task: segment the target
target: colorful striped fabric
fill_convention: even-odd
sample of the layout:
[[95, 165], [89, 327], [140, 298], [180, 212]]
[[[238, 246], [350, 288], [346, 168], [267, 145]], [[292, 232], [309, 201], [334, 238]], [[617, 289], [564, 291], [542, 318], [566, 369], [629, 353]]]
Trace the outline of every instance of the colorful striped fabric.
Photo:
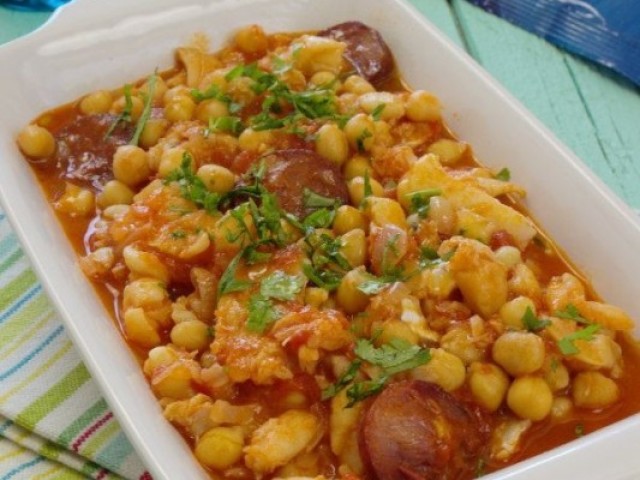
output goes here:
[[4, 213], [0, 209], [0, 480], [19, 479], [74, 479], [79, 478], [110, 479], [151, 479], [137, 457], [72, 345], [21, 249]]

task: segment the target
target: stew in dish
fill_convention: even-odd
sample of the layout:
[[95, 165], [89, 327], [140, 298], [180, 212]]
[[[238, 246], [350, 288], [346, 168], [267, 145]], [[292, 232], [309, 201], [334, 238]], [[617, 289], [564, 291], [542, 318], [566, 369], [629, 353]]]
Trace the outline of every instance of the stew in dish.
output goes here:
[[176, 67], [113, 91], [100, 90], [36, 118], [16, 139], [79, 255], [80, 268], [92, 280], [127, 342], [136, 354], [167, 419], [178, 428], [212, 478], [243, 479], [259, 478], [470, 479], [562, 444], [640, 410], [638, 352], [630, 334], [635, 323], [624, 311], [601, 300], [517, 201], [526, 194], [505, 169], [493, 171], [476, 162], [470, 146], [454, 137], [443, 122], [441, 105], [433, 92], [409, 89], [395, 70], [392, 52], [377, 31], [354, 20], [314, 33], [267, 34], [255, 24], [239, 30], [226, 48], [210, 54], [201, 38], [176, 51]]

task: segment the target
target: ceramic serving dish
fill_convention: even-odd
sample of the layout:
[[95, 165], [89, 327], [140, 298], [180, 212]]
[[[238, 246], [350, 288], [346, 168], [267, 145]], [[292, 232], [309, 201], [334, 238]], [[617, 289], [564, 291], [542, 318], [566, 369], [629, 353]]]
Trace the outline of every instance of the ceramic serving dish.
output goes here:
[[[539, 222], [589, 278], [606, 301], [619, 305], [640, 321], [640, 297], [635, 279], [640, 269], [640, 224], [634, 214], [560, 142], [481, 68], [403, 0], [187, 0], [181, 3], [174, 0], [77, 0], [62, 9], [37, 32], [0, 48], [2, 107], [0, 111], [0, 198], [32, 263], [90, 369], [127, 434], [155, 478], [171, 480], [207, 478], [183, 440], [164, 418], [135, 360], [90, 285], [77, 266], [76, 256], [64, 235], [31, 172], [14, 143], [20, 128], [41, 112], [99, 88], [113, 88], [172, 65], [173, 50], [197, 32], [206, 33], [215, 49], [239, 26], [259, 22], [269, 32], [317, 29], [348, 20], [358, 19], [380, 30], [392, 49], [405, 80], [411, 87], [431, 90], [442, 99], [448, 124], [460, 138], [472, 144], [479, 159], [491, 168], [509, 167], [515, 180], [528, 190], [527, 206]], [[485, 478], [495, 480], [539, 480], [577, 478], [584, 480], [630, 480], [640, 478], [640, 414]]]

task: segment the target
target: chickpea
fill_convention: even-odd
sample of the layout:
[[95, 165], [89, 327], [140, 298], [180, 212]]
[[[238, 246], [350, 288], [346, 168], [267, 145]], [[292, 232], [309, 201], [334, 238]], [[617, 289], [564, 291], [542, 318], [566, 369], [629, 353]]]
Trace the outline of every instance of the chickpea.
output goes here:
[[191, 120], [194, 114], [196, 108], [196, 104], [190, 97], [184, 96], [176, 96], [167, 103], [164, 108], [164, 114], [167, 119], [172, 122], [177, 122]]
[[125, 264], [130, 271], [140, 277], [148, 277], [157, 279], [165, 284], [168, 283], [170, 277], [168, 269], [155, 253], [141, 251], [128, 244], [123, 250], [123, 257]]
[[149, 118], [145, 124], [139, 139], [139, 143], [143, 148], [148, 149], [157, 144], [166, 131], [169, 125], [167, 119], [153, 118]]
[[318, 131], [316, 135], [315, 146], [317, 153], [331, 162], [337, 165], [341, 165], [347, 160], [349, 153], [349, 147], [345, 133], [335, 124], [324, 124]]
[[[144, 103], [142, 99], [134, 95], [130, 95], [131, 107], [131, 118], [133, 121], [137, 121], [142, 113], [144, 109]], [[113, 103], [111, 107], [110, 112], [114, 114], [120, 114], [125, 110], [127, 103], [126, 97], [123, 95], [116, 99]]]
[[155, 347], [161, 343], [161, 339], [158, 332], [156, 324], [148, 318], [142, 308], [130, 308], [125, 311], [123, 319], [123, 328], [128, 339], [136, 344], [146, 348]]
[[565, 389], [569, 385], [570, 379], [570, 375], [568, 369], [562, 362], [560, 358], [554, 356], [550, 357], [549, 356], [545, 359], [545, 363], [543, 368], [544, 378], [547, 382], [552, 390], [552, 391], [557, 392]]
[[361, 267], [350, 271], [344, 276], [336, 292], [336, 301], [344, 310], [347, 314], [355, 314], [365, 309], [369, 302], [369, 297], [358, 289], [358, 286], [368, 280], [369, 278], [364, 269]]
[[147, 154], [142, 148], [131, 145], [121, 145], [116, 151], [113, 157], [113, 172], [116, 179], [130, 187], [134, 187], [148, 178], [150, 174], [150, 169], [148, 163]]
[[522, 419], [528, 419], [534, 421], [539, 421], [548, 416], [551, 411], [553, 400], [553, 395], [548, 385], [542, 378], [533, 376], [524, 376], [514, 380], [509, 389], [507, 395], [507, 404], [512, 411]]
[[[365, 197], [365, 179], [362, 177], [356, 177], [348, 182], [348, 189], [351, 201], [353, 205], [358, 206], [361, 204]], [[371, 189], [372, 196], [377, 197], [382, 197], [384, 194], [384, 189], [380, 183], [374, 179], [370, 177], [369, 182]]]
[[470, 366], [469, 385], [472, 394], [477, 403], [478, 403], [490, 412], [496, 411], [502, 403], [507, 393], [509, 386], [509, 378], [503, 370], [495, 364], [475, 362]]
[[564, 397], [555, 397], [552, 404], [551, 413], [551, 417], [556, 420], [566, 418], [570, 414], [573, 409], [573, 404], [570, 398]]
[[211, 118], [216, 119], [216, 118], [228, 116], [229, 112], [227, 104], [216, 99], [212, 99], [210, 100], [206, 100], [199, 103], [196, 108], [195, 115], [196, 119], [204, 123], [208, 123]]
[[373, 197], [368, 199], [367, 198], [366, 211], [372, 222], [379, 226], [383, 226], [389, 224], [395, 225], [403, 229], [407, 229], [407, 222], [405, 213], [400, 204], [396, 201], [388, 198]]
[[338, 235], [342, 235], [352, 230], [357, 229], [366, 230], [366, 221], [363, 213], [358, 209], [349, 205], [341, 205], [336, 211], [333, 223], [333, 230]]
[[399, 320], [388, 320], [383, 323], [380, 334], [376, 342], [377, 345], [387, 344], [394, 339], [401, 339], [413, 345], [417, 345], [419, 341], [419, 337], [411, 328], [409, 324]]
[[112, 96], [110, 92], [106, 90], [99, 90], [85, 96], [80, 102], [79, 107], [81, 112], [86, 115], [107, 113], [111, 107], [113, 102]]
[[438, 156], [441, 164], [449, 166], [456, 165], [468, 148], [467, 144], [448, 139], [440, 139], [429, 146], [427, 151]]
[[52, 134], [45, 128], [35, 124], [31, 124], [23, 129], [18, 136], [17, 141], [22, 152], [29, 157], [38, 158], [45, 158], [53, 155], [56, 149], [56, 141]]
[[596, 371], [580, 372], [573, 380], [572, 391], [572, 397], [575, 404], [578, 407], [593, 409], [605, 408], [614, 403], [619, 399], [620, 394], [618, 385], [611, 379]]
[[375, 88], [365, 79], [358, 75], [350, 75], [345, 81], [341, 89], [345, 92], [361, 95], [366, 93], [375, 92]]
[[95, 197], [92, 191], [85, 189], [66, 181], [64, 194], [55, 202], [54, 206], [57, 211], [62, 212], [74, 217], [77, 216], [88, 216], [94, 212], [95, 204]]
[[229, 467], [241, 459], [243, 454], [244, 440], [241, 427], [214, 427], [199, 438], [196, 444], [195, 450], [195, 454], [199, 461], [208, 467], [219, 470], [223, 470]]
[[192, 387], [192, 377], [191, 372], [185, 364], [178, 363], [172, 365], [164, 372], [160, 378], [154, 378], [152, 382], [152, 388], [157, 397], [175, 399], [177, 400], [191, 398], [195, 393]]
[[269, 144], [273, 141], [273, 132], [266, 130], [260, 131], [256, 131], [251, 128], [247, 128], [238, 136], [239, 145], [242, 150], [249, 151], [261, 151], [267, 148]]
[[411, 376], [416, 379], [425, 381], [435, 383], [445, 390], [449, 392], [453, 391], [461, 387], [465, 381], [466, 369], [464, 364], [460, 358], [440, 348], [431, 349], [431, 359], [428, 363], [414, 368], [411, 372]]
[[369, 151], [373, 145], [374, 141], [375, 127], [373, 120], [368, 115], [360, 113], [355, 115], [349, 119], [345, 126], [344, 131], [349, 144], [355, 151]]
[[169, 89], [164, 93], [163, 98], [163, 105], [166, 106], [175, 100], [180, 97], [184, 97], [191, 98], [190, 90], [187, 86], [183, 85], [179, 85]]
[[[160, 162], [158, 168], [158, 172], [161, 177], [167, 177], [173, 172], [181, 167], [184, 157], [186, 150], [180, 147], [175, 147], [164, 151], [161, 157]], [[190, 166], [193, 168], [193, 165]]]
[[544, 363], [545, 355], [545, 348], [543, 340], [537, 335], [531, 332], [517, 331], [511, 331], [503, 334], [496, 340], [493, 346], [492, 353], [494, 361], [508, 372], [511, 376], [518, 376], [532, 373], [540, 369]]
[[262, 56], [268, 48], [268, 38], [262, 27], [255, 25], [249, 25], [237, 31], [234, 38], [235, 43], [239, 50], [245, 53]]
[[208, 346], [210, 337], [209, 336], [209, 326], [200, 320], [189, 320], [176, 324], [172, 329], [170, 335], [172, 343], [187, 350], [200, 350]]
[[429, 198], [429, 203], [428, 218], [434, 222], [439, 233], [446, 234], [454, 234], [457, 224], [457, 217], [456, 210], [448, 199], [439, 195]]
[[405, 107], [402, 101], [395, 95], [389, 92], [371, 92], [360, 95], [359, 102], [361, 109], [368, 114], [372, 114], [376, 109], [381, 108], [379, 112], [379, 119], [385, 121], [396, 120], [404, 116], [405, 112]]
[[360, 155], [356, 155], [347, 161], [344, 166], [344, 173], [346, 180], [350, 180], [356, 177], [364, 177], [367, 172], [371, 178], [374, 173], [369, 161], [366, 157]]
[[102, 191], [96, 197], [97, 204], [102, 210], [114, 205], [129, 205], [133, 202], [134, 192], [125, 184], [117, 180], [111, 180], [105, 184]]
[[305, 290], [305, 304], [313, 306], [319, 309], [329, 298], [329, 292], [323, 288], [315, 287], [307, 287]]
[[536, 315], [537, 311], [535, 304], [529, 297], [519, 296], [507, 302], [500, 308], [499, 313], [501, 321], [506, 327], [514, 329], [521, 330], [525, 327], [522, 320], [527, 310], [530, 309], [533, 314]]
[[498, 248], [494, 253], [494, 256], [497, 261], [509, 269], [514, 267], [518, 264], [522, 262], [522, 258], [521, 253], [519, 249], [513, 246], [506, 245]]
[[409, 119], [416, 122], [433, 122], [441, 119], [441, 106], [439, 100], [432, 94], [423, 90], [418, 90], [409, 95], [405, 105], [406, 109], [406, 114]]
[[[157, 76], [155, 82], [153, 93], [152, 104], [160, 104], [163, 100], [164, 96], [168, 89], [167, 85], [163, 78]], [[139, 92], [145, 96], [145, 98], [148, 93], [149, 89], [149, 84], [150, 83], [146, 82], [140, 87]]]
[[235, 184], [235, 175], [228, 169], [222, 166], [214, 164], [207, 164], [200, 167], [197, 172], [197, 176], [201, 179], [209, 191], [221, 194], [227, 193], [232, 190]]
[[341, 247], [339, 251], [353, 268], [364, 265], [367, 257], [367, 245], [365, 232], [361, 229], [353, 229], [341, 236]]
[[310, 84], [318, 88], [330, 88], [333, 90], [338, 90], [342, 85], [340, 81], [337, 76], [333, 73], [328, 71], [321, 71], [312, 75], [309, 81]]

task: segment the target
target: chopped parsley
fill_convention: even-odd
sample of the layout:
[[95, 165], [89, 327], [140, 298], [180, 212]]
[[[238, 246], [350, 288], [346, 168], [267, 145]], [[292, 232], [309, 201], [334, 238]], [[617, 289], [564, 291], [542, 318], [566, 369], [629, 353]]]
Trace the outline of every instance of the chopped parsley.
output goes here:
[[235, 277], [238, 265], [244, 254], [244, 250], [236, 255], [229, 264], [224, 272], [221, 276], [218, 286], [217, 297], [219, 298], [224, 294], [242, 291], [247, 289], [251, 286], [251, 282], [246, 280], [239, 280]]
[[426, 218], [429, 210], [431, 197], [442, 195], [442, 189], [426, 189], [424, 190], [419, 190], [406, 195], [410, 201], [410, 212], [417, 214], [421, 218]]
[[577, 423], [574, 429], [574, 433], [576, 437], [582, 437], [585, 433], [585, 428], [583, 423]]
[[382, 113], [386, 106], [386, 104], [382, 103], [375, 107], [371, 114], [371, 118], [372, 117], [374, 121], [376, 121], [380, 120], [381, 116]]
[[506, 168], [502, 168], [495, 176], [495, 179], [507, 182], [511, 179], [511, 174], [509, 169], [505, 167]]
[[208, 125], [205, 131], [205, 136], [207, 136], [211, 133], [220, 132], [225, 132], [237, 135], [245, 129], [241, 118], [234, 116], [222, 116], [215, 118], [211, 117], [209, 120]]
[[364, 143], [366, 139], [372, 137], [373, 135], [369, 130], [365, 128], [358, 136], [356, 139], [356, 143], [358, 151], [360, 152], [364, 152], [365, 148]]
[[575, 321], [577, 323], [584, 324], [588, 324], [592, 323], [582, 316], [576, 306], [570, 303], [562, 310], [554, 311], [554, 316], [561, 318]]
[[192, 89], [190, 93], [192, 97], [196, 102], [200, 102], [204, 100], [214, 99], [226, 104], [230, 113], [236, 113], [242, 109], [242, 105], [233, 101], [229, 96], [223, 93], [218, 85], [212, 84], [207, 90], [203, 91], [196, 89]]
[[[357, 402], [380, 392], [392, 375], [420, 366], [429, 362], [431, 358], [429, 350], [421, 348], [404, 340], [394, 338], [390, 342], [379, 347], [375, 347], [370, 339], [358, 339], [355, 346], [354, 351], [356, 358], [345, 373], [340, 377], [336, 383], [323, 390], [322, 398], [326, 399], [336, 395], [340, 391], [348, 386], [347, 391], [347, 396], [349, 400], [347, 407], [351, 407]], [[379, 377], [365, 381], [352, 383], [356, 377], [358, 371], [363, 362], [380, 367], [382, 372]]]
[[322, 399], [323, 401], [333, 397], [355, 380], [363, 361], [358, 360], [354, 360], [336, 382], [336, 383], [331, 385], [322, 391]]
[[538, 331], [543, 329], [552, 323], [548, 320], [545, 320], [538, 318], [530, 307], [527, 307], [525, 312], [521, 320], [525, 328], [529, 331]]
[[289, 275], [280, 270], [278, 270], [273, 273], [261, 281], [260, 292], [261, 295], [267, 298], [271, 298], [283, 301], [289, 300], [293, 300], [297, 294], [301, 291], [304, 285], [305, 281], [301, 276]]
[[107, 131], [104, 136], [105, 139], [109, 137], [117, 127], [121, 123], [132, 123], [132, 111], [133, 107], [132, 94], [132, 84], [126, 84], [123, 89], [123, 93], [125, 101], [125, 105], [122, 112], [116, 118]]
[[308, 188], [305, 188], [303, 192], [303, 205], [307, 208], [332, 208], [340, 204], [340, 200], [336, 198], [326, 197], [319, 194]]
[[144, 106], [140, 117], [138, 120], [134, 134], [130, 142], [131, 145], [137, 146], [141, 135], [147, 122], [150, 117], [156, 83], [157, 83], [158, 75], [154, 73], [149, 79], [147, 83], [148, 88], [144, 100]]
[[246, 325], [248, 330], [257, 333], [263, 333], [277, 320], [278, 315], [271, 300], [260, 294], [250, 296], [248, 309], [249, 313]]
[[176, 230], [170, 233], [171, 238], [176, 239], [182, 239], [186, 238], [187, 234], [184, 230]]
[[303, 266], [303, 271], [307, 278], [315, 284], [315, 285], [328, 291], [332, 291], [338, 288], [340, 284], [343, 275], [340, 273], [332, 270], [314, 267], [311, 263], [305, 263]]
[[567, 355], [574, 355], [579, 353], [579, 349], [575, 346], [575, 340], [591, 341], [594, 339], [594, 335], [601, 329], [601, 326], [597, 324], [591, 324], [582, 329], [568, 335], [567, 335], [556, 342], [562, 354]]
[[[301, 91], [294, 91], [274, 73], [269, 73], [258, 68], [257, 64], [253, 63], [248, 65], [239, 65], [230, 70], [225, 77], [229, 81], [241, 77], [246, 77], [253, 80], [252, 89], [257, 95], [264, 95], [261, 107], [261, 112], [249, 119], [250, 126], [257, 131], [291, 127], [292, 133], [303, 134], [306, 133], [298, 127], [300, 121], [307, 119], [326, 119], [341, 120], [341, 116], [338, 114], [335, 93], [331, 88], [320, 87]], [[283, 61], [274, 60], [278, 73], [283, 73], [287, 67]]]
[[333, 222], [335, 215], [335, 209], [330, 209], [323, 208], [313, 212], [306, 217], [303, 221], [301, 225], [304, 231], [308, 231], [309, 229], [324, 228], [329, 228]]
[[210, 192], [206, 187], [204, 183], [193, 171], [191, 167], [193, 159], [189, 153], [185, 151], [183, 159], [180, 167], [169, 174], [165, 180], [165, 184], [173, 182], [177, 182], [180, 188], [181, 196], [186, 199], [205, 209], [210, 214], [217, 213], [221, 197], [216, 193]]

